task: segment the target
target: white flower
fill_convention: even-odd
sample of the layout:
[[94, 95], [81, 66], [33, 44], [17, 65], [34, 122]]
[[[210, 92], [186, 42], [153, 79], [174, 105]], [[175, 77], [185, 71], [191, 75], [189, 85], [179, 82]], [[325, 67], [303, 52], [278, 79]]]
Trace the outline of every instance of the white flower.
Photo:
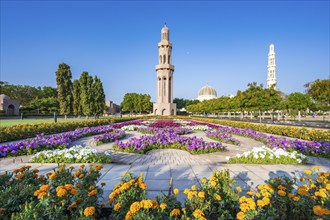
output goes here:
[[226, 156], [226, 158], [224, 159], [229, 160], [230, 158], [230, 156]]

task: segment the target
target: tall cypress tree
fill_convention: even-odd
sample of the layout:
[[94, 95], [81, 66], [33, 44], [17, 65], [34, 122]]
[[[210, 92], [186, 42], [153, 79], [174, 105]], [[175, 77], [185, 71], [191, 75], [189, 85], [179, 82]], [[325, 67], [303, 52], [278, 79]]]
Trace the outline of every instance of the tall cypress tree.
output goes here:
[[99, 115], [103, 114], [105, 109], [105, 96], [103, 88], [103, 85], [100, 79], [96, 76], [94, 78], [93, 86], [93, 90], [94, 96], [93, 94], [94, 102], [94, 107], [93, 109], [96, 114]]
[[73, 112], [75, 116], [83, 115], [82, 114], [81, 100], [80, 95], [81, 92], [79, 80], [74, 80], [73, 85]]
[[81, 92], [80, 98], [81, 102], [82, 113], [86, 116], [89, 116], [93, 114], [94, 113], [93, 111], [94, 99], [93, 97], [94, 93], [92, 89], [93, 82], [93, 78], [90, 76], [89, 76], [88, 72], [83, 72], [80, 77], [79, 81]]
[[60, 114], [64, 115], [68, 115], [72, 113], [72, 103], [73, 99], [72, 92], [72, 82], [71, 80], [72, 76], [70, 68], [70, 66], [64, 63], [60, 64], [59, 63], [58, 69], [56, 72], [56, 80], [57, 84], [58, 96], [57, 96], [60, 107]]

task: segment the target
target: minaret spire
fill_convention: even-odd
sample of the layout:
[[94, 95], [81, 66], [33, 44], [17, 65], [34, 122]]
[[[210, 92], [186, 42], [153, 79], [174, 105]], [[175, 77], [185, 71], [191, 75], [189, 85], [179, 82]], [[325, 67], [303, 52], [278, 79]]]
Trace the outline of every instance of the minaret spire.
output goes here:
[[268, 71], [267, 84], [267, 88], [269, 88], [274, 85], [274, 89], [276, 89], [276, 82], [277, 84], [276, 77], [276, 70], [275, 57], [275, 53], [274, 44], [270, 44], [269, 48], [268, 59], [268, 67], [267, 65]]
[[165, 23], [164, 27], [161, 30], [161, 41], [158, 43], [159, 57], [158, 65], [156, 65], [157, 79], [157, 95], [156, 102], [153, 106], [153, 111], [154, 115], [176, 115], [176, 105], [173, 101], [173, 77], [174, 67], [172, 64], [172, 55], [171, 57], [172, 49], [172, 44], [169, 40], [169, 30]]

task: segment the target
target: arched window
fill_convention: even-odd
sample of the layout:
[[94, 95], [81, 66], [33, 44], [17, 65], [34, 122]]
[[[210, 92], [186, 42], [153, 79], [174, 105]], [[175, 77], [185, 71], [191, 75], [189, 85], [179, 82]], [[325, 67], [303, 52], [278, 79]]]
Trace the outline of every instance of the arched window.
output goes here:
[[158, 81], [158, 96], [161, 96], [161, 79], [159, 76]]
[[163, 96], [167, 95], [166, 94], [166, 77], [164, 77], [163, 80], [164, 84], [163, 82]]
[[162, 56], [160, 54], [159, 58], [159, 62], [161, 65], [162, 61]]
[[165, 65], [166, 61], [166, 57], [167, 56], [163, 55], [163, 62]]
[[170, 64], [170, 55], [168, 55], [168, 64]]

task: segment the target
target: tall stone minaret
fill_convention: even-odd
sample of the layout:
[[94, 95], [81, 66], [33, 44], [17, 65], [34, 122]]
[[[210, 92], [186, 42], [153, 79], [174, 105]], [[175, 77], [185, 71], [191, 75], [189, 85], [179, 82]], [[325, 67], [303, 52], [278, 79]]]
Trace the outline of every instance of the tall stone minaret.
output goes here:
[[276, 89], [276, 70], [275, 57], [275, 53], [274, 46], [272, 43], [269, 47], [268, 60], [268, 73], [267, 84], [267, 88], [271, 88], [270, 87], [275, 84], [274, 88]]
[[169, 30], [165, 24], [161, 31], [161, 40], [158, 44], [159, 54], [159, 62], [156, 66], [157, 78], [157, 99], [153, 106], [153, 115], [176, 115], [176, 105], [173, 101], [173, 77], [174, 67], [172, 64], [172, 55], [171, 57], [172, 49], [172, 44], [169, 40]]

